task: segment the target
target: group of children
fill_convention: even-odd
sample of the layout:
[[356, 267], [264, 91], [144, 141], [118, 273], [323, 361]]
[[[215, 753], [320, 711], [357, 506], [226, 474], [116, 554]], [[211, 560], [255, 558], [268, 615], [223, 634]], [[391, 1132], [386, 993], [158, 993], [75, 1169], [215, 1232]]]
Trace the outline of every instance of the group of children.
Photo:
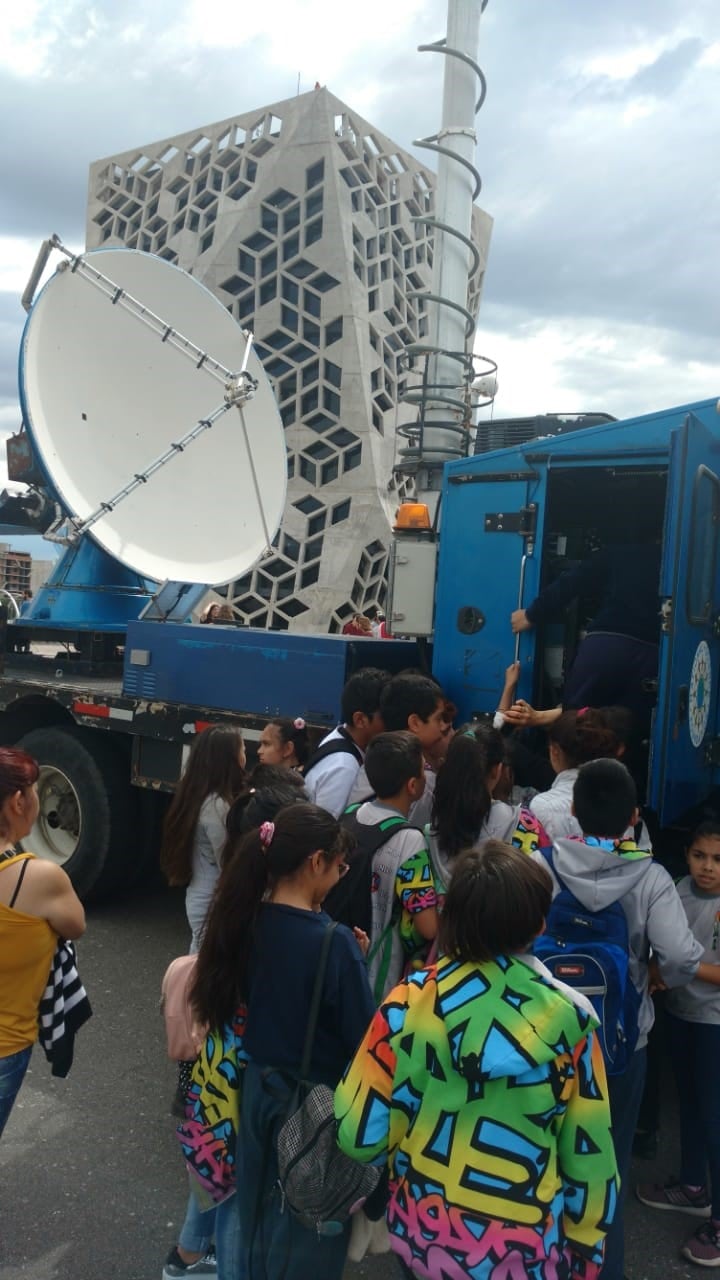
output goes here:
[[[340, 1146], [355, 1158], [388, 1165], [388, 1225], [405, 1274], [437, 1280], [521, 1275], [543, 1280], [624, 1280], [624, 1204], [653, 1013], [650, 988], [666, 986], [673, 1064], [680, 1094], [681, 1168], [677, 1181], [637, 1188], [645, 1205], [704, 1217], [682, 1252], [697, 1265], [720, 1266], [720, 1099], [711, 1051], [720, 1043], [720, 824], [704, 824], [689, 841], [687, 877], [677, 886], [652, 856], [631, 775], [622, 762], [628, 735], [627, 715], [615, 708], [563, 712], [550, 729], [551, 787], [536, 794], [515, 786], [507, 733], [480, 723], [453, 730], [454, 710], [430, 676], [365, 669], [350, 677], [342, 696], [342, 721], [313, 751], [304, 721], [272, 720], [260, 737], [258, 768], [243, 782], [243, 743], [234, 730], [208, 729], [198, 740], [170, 812], [163, 857], [171, 880], [187, 885], [189, 919], [202, 895], [205, 917], [192, 916], [193, 943], [200, 941], [195, 1005], [211, 1027], [241, 1001], [248, 1007], [246, 1047], [254, 1069], [245, 1073], [235, 1236], [216, 1261], [221, 1280], [304, 1280], [311, 1268], [331, 1280], [342, 1275], [348, 1236], [318, 1240], [281, 1212], [269, 1139], [286, 1100], [283, 1081], [299, 1064], [312, 984], [328, 912], [339, 920], [321, 1006], [313, 1078], [335, 1086]], [[626, 1054], [604, 1056], [612, 1031], [583, 997], [573, 963], [551, 972], [532, 954], [544, 929], [555, 935], [557, 907], [568, 896], [589, 923], [613, 917], [628, 956], [622, 1032]], [[164, 1280], [215, 1270], [206, 1253], [214, 1225], [190, 1206], [181, 1237], [164, 1268]], [[222, 737], [227, 769], [211, 768], [208, 736]], [[229, 837], [223, 851], [216, 830], [224, 819]]]

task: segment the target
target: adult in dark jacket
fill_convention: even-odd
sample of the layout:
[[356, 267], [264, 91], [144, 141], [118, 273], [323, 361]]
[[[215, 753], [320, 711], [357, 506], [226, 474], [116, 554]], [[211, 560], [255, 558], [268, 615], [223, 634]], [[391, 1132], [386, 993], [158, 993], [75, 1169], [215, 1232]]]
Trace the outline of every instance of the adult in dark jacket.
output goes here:
[[656, 677], [658, 666], [660, 545], [655, 542], [609, 545], [563, 573], [540, 593], [530, 605], [510, 614], [513, 633], [526, 631], [560, 614], [569, 603], [579, 596], [599, 596], [600, 603], [565, 681], [562, 705], [569, 707], [621, 705], [631, 710], [643, 728], [647, 723], [654, 699], [643, 683]]

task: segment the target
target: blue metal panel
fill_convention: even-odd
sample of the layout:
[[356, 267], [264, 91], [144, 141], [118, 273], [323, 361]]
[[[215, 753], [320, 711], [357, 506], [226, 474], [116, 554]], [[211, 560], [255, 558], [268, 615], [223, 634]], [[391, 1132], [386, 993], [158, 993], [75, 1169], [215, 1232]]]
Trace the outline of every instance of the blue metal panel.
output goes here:
[[41, 633], [42, 629], [75, 631], [122, 632], [130, 618], [135, 618], [147, 604], [157, 586], [125, 566], [99, 546], [90, 536], [84, 535], [75, 546], [68, 547], [55, 565], [45, 586], [35, 595], [20, 621], [23, 627], [30, 625]]
[[[539, 559], [534, 555], [535, 540], [526, 539], [518, 532], [491, 531], [485, 525], [498, 526], [500, 514], [512, 518], [533, 503], [537, 511], [536, 540], [541, 545], [544, 515], [545, 471], [532, 469], [516, 450], [493, 455], [495, 465], [477, 474], [473, 467], [452, 465], [445, 478], [436, 605], [433, 671], [445, 691], [457, 704], [464, 720], [476, 713], [496, 710], [507, 665], [513, 660], [515, 644], [510, 628], [510, 613], [521, 605], [529, 604], [538, 592]], [[532, 630], [521, 636], [519, 654], [521, 663], [520, 696], [531, 698], [536, 635]], [[472, 608], [482, 615], [480, 628], [469, 634], [464, 630], [469, 612]]]
[[[668, 458], [672, 432], [679, 429], [690, 411], [716, 439], [720, 432], [715, 399], [614, 423], [610, 423], [562, 436], [537, 439], [517, 446], [454, 462], [446, 466], [442, 500], [438, 581], [436, 595], [434, 674], [459, 707], [464, 718], [477, 711], [491, 711], [496, 707], [506, 668], [515, 654], [508, 616], [520, 603], [527, 606], [538, 592], [547, 476], [552, 469], [638, 465]], [[485, 515], [503, 510], [513, 512], [532, 501], [538, 505], [536, 540], [537, 552], [518, 535], [485, 532]], [[519, 695], [531, 699], [536, 636], [533, 631], [522, 634], [519, 651], [521, 666]], [[462, 606], [475, 606], [485, 617], [484, 627], [471, 636], [458, 630], [458, 613]], [[530, 551], [521, 600], [519, 589], [523, 549]], [[508, 478], [534, 472], [537, 479]]]
[[449, 464], [445, 476], [468, 472], [499, 472], [533, 465], [533, 458], [541, 456], [553, 467], [567, 465], [586, 466], [597, 460], [602, 466], [614, 458], [638, 461], [640, 455], [655, 456], [668, 453], [671, 432], [681, 427], [688, 413], [693, 413], [714, 435], [718, 434], [717, 398], [598, 426], [561, 436], [536, 439], [513, 448], [500, 450]]
[[720, 639], [717, 632], [720, 615], [720, 577], [718, 559], [718, 530], [720, 526], [720, 444], [716, 422], [713, 433], [692, 413], [672, 435], [660, 592], [667, 610], [660, 647], [658, 702], [653, 729], [649, 800], [665, 826], [705, 799], [717, 784], [717, 769], [707, 748], [718, 733], [718, 683], [720, 679]]
[[[354, 640], [350, 637], [274, 632], [245, 628], [137, 621], [128, 625], [125, 660], [124, 692], [131, 696], [143, 696], [143, 690], [152, 690], [154, 699], [265, 716], [301, 716], [312, 724], [333, 726], [339, 718], [342, 689], [352, 671], [367, 665], [397, 670], [417, 662], [415, 646], [398, 641]], [[133, 661], [141, 651], [149, 655], [147, 661]]]

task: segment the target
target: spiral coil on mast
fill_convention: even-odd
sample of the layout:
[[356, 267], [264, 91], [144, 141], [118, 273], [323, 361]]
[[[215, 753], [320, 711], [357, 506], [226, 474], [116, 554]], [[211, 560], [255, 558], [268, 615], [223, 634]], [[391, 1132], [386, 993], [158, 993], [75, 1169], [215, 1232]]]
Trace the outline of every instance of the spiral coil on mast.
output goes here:
[[[437, 464], [450, 458], [466, 456], [469, 450], [472, 400], [471, 387], [478, 378], [494, 375], [498, 368], [494, 361], [467, 351], [449, 350], [432, 343], [418, 341], [407, 346], [404, 352], [408, 370], [421, 369], [421, 382], [405, 391], [399, 402], [419, 408], [415, 422], [398, 426], [398, 434], [408, 442], [400, 451], [396, 470], [406, 474], [414, 472], [421, 463]], [[473, 180], [472, 203], [477, 199], [482, 188], [482, 178], [474, 164], [441, 141], [445, 133], [441, 132], [415, 141], [414, 145], [452, 160], [468, 170]], [[471, 282], [481, 266], [480, 254], [472, 239], [456, 228], [431, 216], [417, 216], [412, 221], [417, 225], [441, 231], [459, 241], [466, 249], [472, 260], [467, 280]], [[460, 60], [473, 70], [479, 80], [480, 92], [475, 105], [474, 116], [480, 111], [486, 98], [487, 84], [484, 72], [470, 55], [448, 45], [446, 38], [419, 47], [419, 52], [435, 52]], [[410, 290], [407, 299], [420, 300], [458, 312], [464, 321], [466, 342], [475, 332], [475, 319], [467, 306], [431, 291]], [[439, 356], [459, 365], [459, 378], [455, 387], [432, 379], [432, 364]], [[434, 446], [427, 438], [433, 430], [442, 430], [445, 438], [442, 447]], [[490, 403], [493, 397], [475, 395], [474, 407]], [[442, 411], [443, 417], [434, 412], [431, 424], [426, 421], [429, 409]], [[448, 445], [448, 435], [456, 440], [456, 445]], [[481, 14], [485, 9], [489, 0], [482, 0]]]

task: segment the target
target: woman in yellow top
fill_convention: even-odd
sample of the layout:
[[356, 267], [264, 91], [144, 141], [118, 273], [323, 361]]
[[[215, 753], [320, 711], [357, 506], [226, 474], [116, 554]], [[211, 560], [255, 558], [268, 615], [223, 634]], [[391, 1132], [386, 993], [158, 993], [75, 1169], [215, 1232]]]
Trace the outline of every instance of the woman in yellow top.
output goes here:
[[18, 842], [28, 836], [38, 816], [37, 780], [40, 772], [35, 759], [20, 749], [0, 747], [0, 1135], [3, 1131], [28, 1066], [32, 1048], [38, 1036], [38, 1009], [49, 975], [58, 937], [72, 940], [81, 936], [85, 928], [85, 913], [66, 873], [56, 865], [15, 849]]

